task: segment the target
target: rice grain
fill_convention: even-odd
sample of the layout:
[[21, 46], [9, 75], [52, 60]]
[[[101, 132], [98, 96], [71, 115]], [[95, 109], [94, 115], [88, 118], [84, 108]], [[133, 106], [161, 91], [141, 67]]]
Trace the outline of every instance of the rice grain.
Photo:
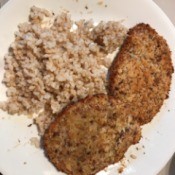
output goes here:
[[[64, 107], [71, 102], [76, 101], [89, 95], [92, 95], [98, 93], [106, 93], [106, 77], [108, 68], [112, 60], [107, 59], [107, 55], [112, 52], [121, 45], [127, 33], [127, 29], [119, 22], [109, 21], [111, 22], [101, 22], [95, 27], [93, 20], [88, 20], [73, 21], [68, 13], [64, 12], [56, 16], [51, 12], [34, 6], [31, 9], [29, 17], [29, 21], [19, 25], [19, 30], [15, 34], [15, 41], [11, 44], [9, 52], [5, 57], [5, 73], [3, 82], [7, 87], [7, 93], [8, 101], [1, 103], [0, 108], [11, 114], [37, 115], [35, 121], [39, 128], [41, 136], [47, 127], [54, 118], [55, 114], [58, 114], [62, 109]], [[97, 42], [98, 38], [103, 38], [103, 46]]]

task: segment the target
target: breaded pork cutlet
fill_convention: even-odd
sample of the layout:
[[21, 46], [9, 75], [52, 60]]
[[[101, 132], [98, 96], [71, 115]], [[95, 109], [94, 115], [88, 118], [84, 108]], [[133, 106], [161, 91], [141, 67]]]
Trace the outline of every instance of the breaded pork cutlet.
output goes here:
[[91, 96], [79, 101], [74, 104], [70, 105], [63, 110], [45, 132], [43, 141], [44, 147], [46, 154], [51, 162], [55, 165], [57, 169], [62, 171], [70, 175], [93, 175], [107, 166], [116, 162], [120, 160], [124, 155], [129, 146], [136, 143], [140, 140], [140, 129], [139, 125], [132, 120], [132, 118], [127, 117], [123, 117], [125, 114], [120, 111], [120, 105], [116, 105], [116, 101], [104, 94], [97, 95]]
[[151, 121], [152, 119], [160, 109], [164, 101], [168, 96], [170, 88], [171, 78], [173, 72], [173, 68], [171, 60], [171, 53], [166, 41], [163, 37], [159, 36], [157, 32], [147, 24], [141, 23], [130, 29], [126, 38], [119, 52], [113, 62], [109, 71], [109, 94], [114, 96], [118, 100], [123, 103], [124, 109], [127, 113], [135, 117], [137, 121], [141, 124], [145, 124]]

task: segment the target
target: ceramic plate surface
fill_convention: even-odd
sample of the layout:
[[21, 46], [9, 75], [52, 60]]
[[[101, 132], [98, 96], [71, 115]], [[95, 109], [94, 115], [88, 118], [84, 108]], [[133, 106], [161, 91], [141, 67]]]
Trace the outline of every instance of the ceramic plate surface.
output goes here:
[[[103, 5], [99, 5], [97, 0], [26, 0], [10, 0], [0, 11], [0, 81], [2, 81], [4, 70], [4, 62], [3, 58], [14, 38], [14, 33], [17, 29], [18, 24], [26, 21], [28, 17], [30, 7], [34, 5], [51, 10], [57, 13], [64, 9], [69, 10], [73, 19], [77, 19], [84, 18], [88, 19], [93, 18], [95, 22], [99, 22], [101, 20], [124, 20], [124, 23], [128, 28], [140, 22], [148, 23], [157, 30], [159, 34], [164, 36], [168, 43], [172, 52], [173, 63], [175, 66], [175, 29], [167, 17], [153, 1], [149, 0], [134, 0], [130, 1], [126, 0], [107, 0], [103, 2], [107, 7]], [[175, 141], [174, 137], [175, 129], [175, 77], [173, 73], [173, 75], [170, 96], [152, 122], [143, 127], [143, 137], [138, 145], [133, 146], [127, 151], [125, 159], [120, 163], [110, 166], [104, 171], [100, 172], [99, 175], [118, 175], [118, 167], [126, 166], [122, 174], [125, 175], [156, 175], [170, 158], [175, 150]], [[44, 155], [43, 150], [36, 148], [29, 143], [30, 138], [37, 136], [37, 130], [35, 126], [27, 127], [32, 121], [25, 116], [11, 116], [0, 110], [0, 170], [3, 175], [61, 175], [62, 173], [57, 171]], [[4, 85], [0, 84], [0, 101], [6, 100], [5, 89]], [[88, 9], [84, 8], [88, 5]]]

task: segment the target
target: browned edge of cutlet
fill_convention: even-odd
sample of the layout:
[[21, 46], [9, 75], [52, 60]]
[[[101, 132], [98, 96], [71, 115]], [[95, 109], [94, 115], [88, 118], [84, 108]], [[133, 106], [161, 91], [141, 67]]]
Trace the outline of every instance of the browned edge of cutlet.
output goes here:
[[[61, 113], [59, 113], [55, 120], [51, 123], [49, 127], [45, 132], [44, 136], [43, 137], [43, 143], [45, 150], [45, 154], [48, 158], [49, 156], [49, 161], [53, 163], [58, 170], [66, 173], [70, 175], [75, 175], [73, 172], [68, 170], [64, 163], [58, 161], [56, 165], [55, 162], [53, 162], [50, 156], [52, 154], [53, 154], [51, 150], [47, 149], [47, 142], [49, 142], [50, 135], [52, 138], [52, 132], [64, 115], [64, 117], [66, 116], [65, 114], [69, 111], [75, 107], [75, 109], [78, 104], [83, 104], [83, 102], [86, 106], [91, 99], [95, 97], [99, 102], [99, 104], [96, 106], [91, 106], [97, 110], [102, 110], [98, 107], [100, 103], [100, 102], [107, 101], [112, 107], [116, 102], [116, 100], [112, 96], [104, 94], [98, 94], [91, 96], [87, 96], [87, 97], [71, 104], [67, 106], [63, 109]], [[120, 152], [115, 156], [115, 161], [112, 163], [116, 163], [121, 160], [124, 156], [124, 154], [128, 149], [131, 145], [138, 143], [141, 137], [141, 131], [139, 125], [134, 125], [134, 132], [129, 130], [126, 132], [124, 136], [121, 134], [122, 143], [119, 144], [119, 148]], [[101, 170], [107, 167], [105, 165]], [[94, 175], [96, 174], [92, 174], [90, 175]], [[97, 170], [96, 173], [98, 172]]]
[[[132, 35], [133, 35], [138, 32], [142, 31], [144, 32], [145, 30], [149, 32], [150, 35], [154, 35], [156, 37], [162, 42], [164, 42], [165, 46], [167, 50], [167, 58], [169, 59], [164, 59], [165, 62], [166, 60], [166, 64], [169, 65], [170, 70], [169, 68], [167, 75], [170, 77], [170, 81], [172, 78], [172, 73], [174, 73], [174, 69], [171, 58], [171, 52], [168, 45], [166, 40], [156, 32], [156, 30], [152, 28], [149, 24], [141, 23], [138, 24], [134, 26], [135, 27], [130, 28], [127, 34], [127, 36], [119, 51], [115, 57], [108, 72], [109, 77], [108, 81], [107, 90], [109, 95], [114, 96], [115, 92], [115, 88], [113, 84], [117, 74], [117, 71], [119, 67], [124, 61], [123, 53], [124, 55], [125, 53], [127, 48], [129, 48], [131, 43], [133, 42], [132, 39]], [[148, 123], [152, 120], [152, 118], [148, 118], [144, 121], [139, 120], [140, 125], [142, 125]], [[171, 81], [169, 82], [167, 82], [170, 90]], [[167, 94], [166, 99], [169, 97], [169, 94]], [[160, 110], [160, 107], [158, 112], [157, 110], [157, 114]], [[163, 102], [162, 100], [162, 104], [163, 106]]]
[[47, 143], [45, 142], [49, 142], [49, 136], [52, 132], [56, 126], [57, 124], [67, 112], [77, 106], [74, 105], [76, 104], [80, 104], [84, 103], [85, 104], [90, 100], [95, 97], [99, 99], [106, 99], [109, 97], [105, 94], [102, 93], [100, 94], [91, 95], [77, 101], [78, 102], [73, 102], [68, 105], [64, 108], [62, 110], [57, 116], [55, 119], [46, 130], [44, 135], [43, 138], [43, 145], [45, 152], [46, 157], [48, 157], [50, 162], [54, 164], [54, 165], [58, 170], [66, 173], [70, 175], [74, 175], [72, 171], [70, 171], [65, 167], [64, 163], [59, 162], [57, 165], [53, 162], [52, 161], [50, 157], [50, 153], [51, 154], [53, 153], [47, 149]]

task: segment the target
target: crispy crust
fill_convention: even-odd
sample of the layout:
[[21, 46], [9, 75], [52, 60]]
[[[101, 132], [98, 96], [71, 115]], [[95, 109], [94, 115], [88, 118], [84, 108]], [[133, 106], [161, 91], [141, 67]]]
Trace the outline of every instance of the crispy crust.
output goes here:
[[162, 106], [164, 100], [168, 97], [173, 69], [171, 58], [171, 53], [165, 40], [153, 29], [149, 25], [141, 23], [129, 30], [128, 35], [118, 54], [114, 60], [109, 71], [109, 96], [102, 94], [98, 94], [93, 96], [89, 96], [73, 104], [67, 106], [57, 117], [49, 127], [44, 134], [43, 141], [45, 152], [49, 159], [55, 166], [58, 169], [70, 175], [93, 175], [110, 164], [117, 162], [123, 157], [129, 146], [138, 142], [141, 138], [140, 125], [150, 122], [152, 119]]
[[166, 41], [163, 37], [159, 36], [156, 31], [147, 24], [140, 23], [134, 27], [129, 30], [128, 35], [123, 44], [119, 52], [113, 62], [109, 70], [109, 85], [108, 89], [110, 95], [112, 95], [123, 103], [124, 109], [122, 110], [126, 110], [128, 114], [134, 116], [141, 125], [150, 122], [152, 119], [160, 109], [164, 101], [167, 97], [170, 89], [171, 77], [174, 70], [172, 65], [171, 58], [171, 53]]
[[[93, 175], [104, 168], [110, 164], [117, 162], [122, 158], [123, 158], [124, 154], [130, 145], [137, 143], [140, 140], [141, 134], [139, 125], [132, 120], [132, 118], [124, 117], [119, 104], [111, 97], [103, 94], [98, 95], [90, 96], [71, 105], [70, 105], [63, 110], [45, 132], [43, 140], [45, 152], [49, 159], [55, 166], [57, 169], [62, 171], [70, 175]], [[115, 108], [117, 104], [118, 108]], [[123, 115], [119, 115], [120, 112]]]

